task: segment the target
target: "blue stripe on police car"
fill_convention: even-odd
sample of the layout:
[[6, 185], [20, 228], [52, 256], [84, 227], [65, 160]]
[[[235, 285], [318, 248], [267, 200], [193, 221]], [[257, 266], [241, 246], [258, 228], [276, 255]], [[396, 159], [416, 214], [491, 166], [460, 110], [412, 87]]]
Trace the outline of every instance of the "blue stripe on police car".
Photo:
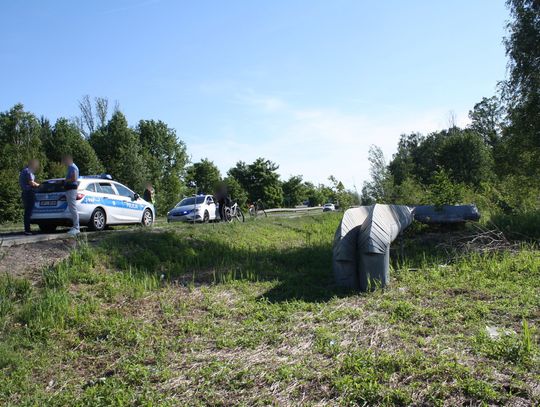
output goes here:
[[106, 206], [113, 207], [117, 207], [135, 210], [143, 211], [146, 205], [120, 200], [118, 200], [93, 196], [85, 196], [81, 202], [83, 204], [101, 205]]

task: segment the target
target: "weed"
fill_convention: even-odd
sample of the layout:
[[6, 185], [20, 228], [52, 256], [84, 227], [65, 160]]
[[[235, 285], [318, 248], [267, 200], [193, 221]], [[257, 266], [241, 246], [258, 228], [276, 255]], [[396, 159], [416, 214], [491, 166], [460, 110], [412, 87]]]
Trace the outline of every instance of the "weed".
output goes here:
[[476, 349], [483, 354], [490, 358], [501, 360], [517, 364], [528, 366], [534, 361], [540, 350], [533, 337], [533, 334], [526, 320], [522, 320], [522, 330], [521, 335], [511, 331], [502, 330], [497, 337], [492, 337], [484, 330], [478, 333], [475, 339]]

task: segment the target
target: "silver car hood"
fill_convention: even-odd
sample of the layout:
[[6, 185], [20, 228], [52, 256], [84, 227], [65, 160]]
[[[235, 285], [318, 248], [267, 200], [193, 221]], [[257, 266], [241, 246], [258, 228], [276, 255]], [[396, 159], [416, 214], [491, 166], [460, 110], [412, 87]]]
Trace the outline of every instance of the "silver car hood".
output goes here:
[[202, 206], [199, 204], [195, 205], [186, 205], [178, 207], [173, 208], [170, 212], [171, 213], [182, 212], [186, 212], [190, 211], [194, 209], [198, 209]]

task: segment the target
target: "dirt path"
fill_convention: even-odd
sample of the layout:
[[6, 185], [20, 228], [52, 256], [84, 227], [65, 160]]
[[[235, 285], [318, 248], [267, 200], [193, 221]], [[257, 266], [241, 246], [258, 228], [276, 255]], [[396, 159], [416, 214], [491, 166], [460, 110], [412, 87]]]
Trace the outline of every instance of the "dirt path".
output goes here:
[[14, 246], [10, 247], [0, 248], [0, 274], [7, 273], [12, 276], [27, 278], [34, 282], [40, 279], [41, 275], [41, 270], [45, 267], [53, 265], [67, 257], [72, 249], [76, 247], [77, 243], [75, 239], [62, 239]]

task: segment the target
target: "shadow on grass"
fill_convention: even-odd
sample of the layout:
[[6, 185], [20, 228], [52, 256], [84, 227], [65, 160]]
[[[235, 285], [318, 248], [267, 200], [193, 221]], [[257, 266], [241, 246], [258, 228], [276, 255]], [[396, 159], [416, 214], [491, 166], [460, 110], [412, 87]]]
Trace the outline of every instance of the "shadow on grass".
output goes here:
[[[264, 294], [265, 298], [272, 302], [278, 302], [300, 300], [310, 302], [324, 302], [336, 297], [341, 297], [351, 294], [351, 290], [346, 290], [335, 285], [332, 272], [332, 247], [330, 242], [314, 242], [308, 237], [304, 243], [296, 246], [287, 247], [281, 242], [263, 245], [251, 244], [249, 240], [241, 241], [229, 240], [223, 235], [202, 238], [177, 234], [173, 232], [138, 232], [113, 235], [104, 240], [99, 248], [109, 259], [110, 265], [121, 270], [153, 275], [158, 278], [171, 282], [186, 285], [218, 284], [236, 280], [259, 281], [276, 281], [276, 285]], [[416, 256], [414, 263], [425, 262], [426, 256]], [[397, 249], [393, 264], [398, 265], [399, 257]]]
[[129, 270], [153, 274], [159, 278], [186, 285], [217, 284], [236, 280], [259, 281], [278, 281], [277, 285], [263, 296], [273, 302], [296, 300], [315, 302], [327, 301], [333, 297], [345, 295], [348, 293], [334, 285], [331, 266], [332, 255], [331, 246], [327, 244], [312, 244], [305, 246], [284, 248], [275, 246], [263, 247], [223, 240], [188, 237], [171, 232], [159, 233], [150, 233], [140, 232], [112, 236], [104, 241], [100, 249], [107, 253], [112, 266], [125, 271]]

